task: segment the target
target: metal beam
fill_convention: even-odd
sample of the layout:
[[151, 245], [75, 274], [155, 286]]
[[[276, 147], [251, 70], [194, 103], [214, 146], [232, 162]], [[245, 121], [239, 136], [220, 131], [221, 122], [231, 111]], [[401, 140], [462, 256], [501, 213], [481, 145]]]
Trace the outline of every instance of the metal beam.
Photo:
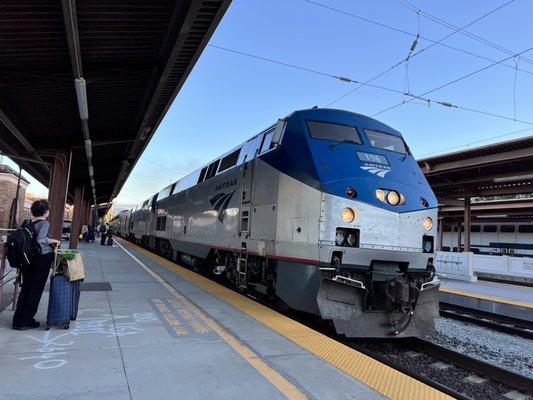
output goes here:
[[[35, 150], [24, 136], [11, 120], [4, 112], [1, 108], [0, 110], [0, 120], [11, 133], [23, 146], [28, 152], [38, 160], [45, 164], [44, 160], [41, 157]], [[44, 168], [49, 174], [51, 171], [49, 167], [45, 165]], [[7, 150], [11, 152], [11, 150]]]
[[527, 147], [522, 149], [489, 155], [471, 158], [463, 160], [444, 163], [432, 165], [426, 175], [430, 176], [444, 172], [455, 171], [478, 167], [480, 167], [488, 164], [503, 163], [508, 163], [516, 161], [520, 159], [529, 158], [533, 158], [533, 147]]
[[444, 191], [439, 192], [438, 190], [434, 191], [438, 198], [443, 197], [451, 197], [455, 198], [474, 197], [500, 196], [502, 195], [525, 194], [533, 193], [533, 181], [524, 184], [516, 185], [509, 184], [505, 185], [495, 185], [491, 189], [490, 187], [473, 190], [452, 192]]
[[[139, 155], [143, 152], [184, 83], [193, 68], [230, 4], [232, 0], [223, 0], [218, 10], [195, 53], [182, 77], [155, 123], [151, 126], [147, 126], [147, 120], [150, 116], [155, 104], [164, 88], [164, 84], [167, 79], [178, 56], [187, 39], [187, 33], [194, 20], [204, 3], [202, 0], [192, 0], [191, 5], [184, 20], [167, 62], [159, 78], [156, 86], [149, 85], [145, 98], [139, 114], [142, 118], [138, 129], [137, 140], [129, 146], [128, 155], [124, 158], [134, 158], [135, 162], [123, 164], [119, 172], [117, 180], [109, 199], [111, 202], [118, 193], [139, 159]], [[153, 91], [152, 96], [148, 94]]]
[[[459, 185], [464, 185], [477, 183], [484, 182], [493, 182], [494, 179], [509, 178], [515, 177], [519, 178], [529, 173], [530, 175], [533, 167], [528, 169], [526, 166], [522, 172], [518, 171], [514, 171], [511, 173], [490, 174], [486, 175], [481, 174], [471, 178], [459, 179], [454, 181], [450, 180], [446, 182], [440, 182], [430, 183], [432, 188], [451, 187]], [[509, 182], [517, 182], [510, 179]], [[520, 179], [516, 180], [520, 182]]]
[[66, 33], [73, 72], [74, 77], [82, 77], [83, 75], [81, 57], [81, 53], [79, 41], [78, 27], [77, 23], [76, 4], [76, 0], [62, 0], [62, 4], [63, 16]]

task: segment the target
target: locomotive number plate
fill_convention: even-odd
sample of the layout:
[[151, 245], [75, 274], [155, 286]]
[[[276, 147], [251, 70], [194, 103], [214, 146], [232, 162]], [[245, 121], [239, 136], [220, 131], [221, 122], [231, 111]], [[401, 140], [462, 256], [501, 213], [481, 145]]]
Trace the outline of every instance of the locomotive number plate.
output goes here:
[[371, 153], [357, 152], [358, 157], [360, 161], [374, 163], [384, 165], [390, 165], [386, 157], [385, 156]]

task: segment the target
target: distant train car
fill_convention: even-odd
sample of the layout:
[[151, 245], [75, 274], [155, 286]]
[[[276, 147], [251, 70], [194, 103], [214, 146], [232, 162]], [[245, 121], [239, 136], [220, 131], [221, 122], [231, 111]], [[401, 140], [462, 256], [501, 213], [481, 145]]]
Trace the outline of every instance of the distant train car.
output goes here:
[[338, 333], [351, 337], [414, 336], [432, 332], [438, 311], [438, 282], [433, 265], [437, 212], [436, 198], [399, 132], [369, 117], [341, 110], [312, 109], [295, 112], [203, 167], [157, 193], [131, 211], [127, 231], [124, 236], [165, 256], [197, 268], [208, 268], [216, 275], [223, 276], [240, 289], [262, 292], [283, 306], [315, 314], [332, 321]]
[[[471, 223], [471, 251], [479, 254], [496, 255], [509, 255], [517, 257], [533, 257], [533, 223], [529, 222], [509, 223], [496, 222]], [[458, 241], [458, 226], [445, 225], [443, 230], [442, 251], [457, 251]], [[464, 226], [461, 226], [461, 245], [464, 246]]]

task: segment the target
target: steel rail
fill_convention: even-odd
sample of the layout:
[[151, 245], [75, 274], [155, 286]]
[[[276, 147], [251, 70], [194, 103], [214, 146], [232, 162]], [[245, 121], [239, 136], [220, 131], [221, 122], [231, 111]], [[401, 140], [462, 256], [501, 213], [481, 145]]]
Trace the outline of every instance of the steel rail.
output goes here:
[[492, 380], [525, 392], [533, 393], [533, 379], [528, 377], [495, 365], [464, 354], [439, 345], [425, 339], [413, 337], [411, 338], [401, 339], [406, 345], [423, 352], [430, 356], [455, 365], [460, 368], [463, 368], [476, 374], [485, 376]]

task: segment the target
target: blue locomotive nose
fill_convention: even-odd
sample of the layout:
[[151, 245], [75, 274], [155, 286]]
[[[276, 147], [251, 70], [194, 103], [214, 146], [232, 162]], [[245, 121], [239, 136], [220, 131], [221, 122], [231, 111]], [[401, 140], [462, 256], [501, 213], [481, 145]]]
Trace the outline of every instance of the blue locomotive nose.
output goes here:
[[[321, 122], [316, 120], [321, 117], [320, 113], [312, 113], [303, 122], [309, 134], [307, 139], [311, 153], [315, 162], [316, 173], [324, 191], [337, 196], [346, 197], [347, 190], [354, 189], [358, 196], [347, 196], [370, 204], [398, 212], [405, 212], [437, 207], [437, 201], [430, 187], [399, 132], [369, 118], [350, 113], [335, 113], [336, 121]], [[387, 201], [387, 196], [391, 191], [396, 193], [391, 194], [391, 201]], [[393, 200], [398, 197], [397, 205]]]

